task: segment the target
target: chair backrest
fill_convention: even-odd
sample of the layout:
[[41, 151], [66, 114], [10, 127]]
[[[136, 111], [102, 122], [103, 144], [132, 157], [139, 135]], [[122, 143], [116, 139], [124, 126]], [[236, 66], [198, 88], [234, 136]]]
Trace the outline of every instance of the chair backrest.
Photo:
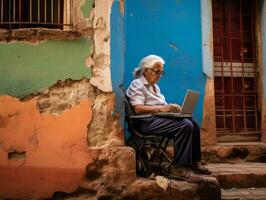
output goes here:
[[131, 104], [130, 101], [129, 97], [127, 97], [126, 92], [124, 88], [120, 87], [123, 93], [123, 99], [125, 106], [125, 116], [127, 117], [131, 116], [136, 115], [134, 111], [134, 109]]
[[124, 99], [125, 97], [125, 113], [127, 116], [131, 116], [136, 115], [134, 111], [134, 109], [130, 102], [129, 97], [126, 96], [126, 94], [123, 95], [125, 95]]

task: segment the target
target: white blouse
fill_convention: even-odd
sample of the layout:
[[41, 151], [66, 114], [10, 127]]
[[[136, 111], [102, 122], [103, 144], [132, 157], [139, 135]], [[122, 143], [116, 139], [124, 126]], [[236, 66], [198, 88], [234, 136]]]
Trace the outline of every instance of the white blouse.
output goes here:
[[128, 89], [127, 90], [126, 94], [130, 99], [131, 106], [132, 105], [164, 105], [168, 103], [165, 101], [165, 97], [161, 94], [159, 86], [156, 84], [154, 84], [156, 91], [157, 92], [153, 91], [153, 86], [149, 84], [144, 76], [142, 75], [141, 77], [132, 81]]

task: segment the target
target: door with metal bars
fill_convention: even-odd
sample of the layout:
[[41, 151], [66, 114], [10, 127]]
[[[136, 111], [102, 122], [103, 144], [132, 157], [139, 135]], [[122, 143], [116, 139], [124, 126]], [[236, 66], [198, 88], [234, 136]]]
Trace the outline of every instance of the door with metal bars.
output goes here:
[[218, 141], [222, 142], [233, 141], [256, 141], [260, 139], [260, 109], [258, 105], [258, 82], [257, 84], [258, 75], [255, 44], [255, 1], [249, 0], [212, 0], [213, 20], [214, 74], [215, 98], [216, 124], [217, 135]]

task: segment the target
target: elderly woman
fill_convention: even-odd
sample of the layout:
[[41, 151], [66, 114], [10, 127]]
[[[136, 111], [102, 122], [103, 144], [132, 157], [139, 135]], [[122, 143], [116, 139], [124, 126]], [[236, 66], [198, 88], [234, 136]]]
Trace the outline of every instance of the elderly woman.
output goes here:
[[[209, 174], [208, 169], [197, 163], [201, 160], [200, 141], [200, 130], [196, 121], [191, 118], [172, 118], [153, 115], [149, 117], [139, 118], [134, 120], [133, 125], [136, 130], [144, 134], [149, 134], [151, 133], [161, 135], [165, 135], [174, 138], [173, 147], [174, 145], [174, 155], [172, 160], [172, 164], [178, 172], [180, 178], [186, 180], [192, 181], [202, 179], [196, 172], [203, 174]], [[126, 95], [128, 96], [136, 114], [150, 114], [158, 112], [176, 112], [180, 111], [180, 106], [176, 104], [170, 104], [166, 102], [165, 98], [161, 93], [160, 89], [157, 83], [164, 74], [163, 65], [164, 67], [165, 62], [161, 57], [154, 55], [150, 55], [143, 58], [140, 62], [138, 67], [134, 71], [134, 79], [127, 90]]]

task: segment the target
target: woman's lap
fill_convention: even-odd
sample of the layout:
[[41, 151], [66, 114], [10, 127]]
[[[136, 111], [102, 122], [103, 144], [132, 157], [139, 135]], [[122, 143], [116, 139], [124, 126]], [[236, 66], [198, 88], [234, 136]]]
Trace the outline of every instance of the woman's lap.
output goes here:
[[152, 117], [135, 120], [133, 125], [136, 130], [143, 134], [150, 134], [161, 135], [169, 137], [174, 139], [173, 143], [174, 151], [173, 164], [178, 165], [188, 165], [198, 161], [200, 161], [200, 138], [199, 127], [197, 123], [194, 119], [190, 118], [169, 118], [156, 116], [152, 116]]
[[153, 117], [144, 118], [135, 120], [133, 124], [134, 128], [139, 131], [143, 134], [155, 134], [162, 135], [175, 134], [180, 131], [180, 129], [188, 128], [193, 129], [193, 127], [197, 126], [195, 120], [186, 118], [170, 118], [155, 116], [151, 116]]

